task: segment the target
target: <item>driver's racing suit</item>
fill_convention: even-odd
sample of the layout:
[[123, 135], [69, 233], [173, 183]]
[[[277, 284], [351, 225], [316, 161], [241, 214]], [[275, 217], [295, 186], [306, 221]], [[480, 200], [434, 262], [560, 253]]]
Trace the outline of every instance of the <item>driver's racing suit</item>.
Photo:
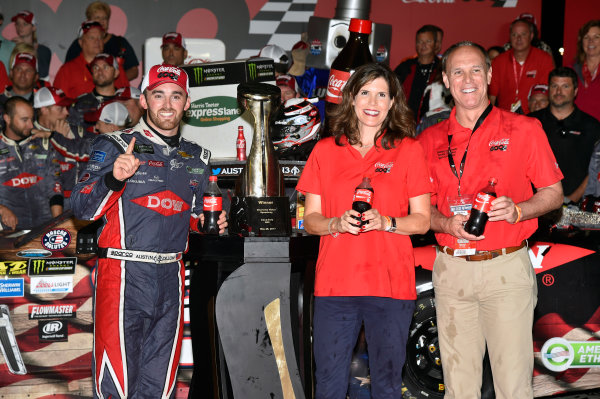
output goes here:
[[[94, 396], [102, 398], [141, 397], [164, 398], [173, 397], [181, 346], [183, 323], [183, 301], [185, 273], [180, 254], [186, 250], [189, 229], [197, 230], [198, 219], [194, 216], [202, 212], [202, 194], [208, 182], [210, 152], [184, 139], [180, 139], [178, 147], [170, 147], [142, 120], [134, 128], [98, 136], [92, 145], [89, 162], [71, 196], [71, 204], [77, 218], [93, 220], [103, 217], [106, 224], [98, 231], [99, 260], [96, 277], [95, 300], [95, 324], [93, 358]], [[112, 174], [113, 164], [118, 155], [124, 153], [132, 137], [136, 138], [134, 155], [142, 162], [135, 174], [124, 183], [116, 180]]]

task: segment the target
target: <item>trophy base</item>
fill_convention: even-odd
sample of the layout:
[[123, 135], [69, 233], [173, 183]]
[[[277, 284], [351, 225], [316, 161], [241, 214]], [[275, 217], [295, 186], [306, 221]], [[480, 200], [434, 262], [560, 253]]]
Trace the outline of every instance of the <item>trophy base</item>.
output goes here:
[[292, 232], [291, 219], [289, 208], [289, 199], [286, 197], [232, 197], [229, 219], [229, 225], [228, 229], [230, 235], [255, 236], [271, 237], [290, 236]]

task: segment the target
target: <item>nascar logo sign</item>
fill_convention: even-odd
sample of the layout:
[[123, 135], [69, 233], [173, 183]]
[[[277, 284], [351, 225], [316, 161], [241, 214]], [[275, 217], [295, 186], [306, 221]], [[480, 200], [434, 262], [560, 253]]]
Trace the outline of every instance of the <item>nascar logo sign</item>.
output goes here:
[[67, 230], [63, 229], [55, 229], [47, 232], [42, 238], [42, 243], [43, 247], [51, 251], [57, 251], [61, 250], [65, 248], [70, 244], [71, 240], [71, 235]]

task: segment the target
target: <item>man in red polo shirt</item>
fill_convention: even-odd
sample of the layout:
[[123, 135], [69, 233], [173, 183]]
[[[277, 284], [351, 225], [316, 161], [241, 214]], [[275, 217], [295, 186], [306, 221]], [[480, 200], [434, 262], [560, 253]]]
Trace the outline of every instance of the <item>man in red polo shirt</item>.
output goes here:
[[536, 84], [546, 84], [550, 71], [555, 67], [552, 57], [544, 51], [532, 46], [531, 43], [534, 37], [534, 27], [527, 19], [517, 19], [510, 24], [510, 37], [511, 49], [501, 54], [495, 58], [492, 64], [493, 75], [489, 88], [489, 97], [492, 104], [504, 109], [525, 114], [529, 113], [528, 100], [528, 94], [531, 87]]
[[[537, 228], [537, 217], [561, 206], [563, 197], [561, 182], [562, 176], [541, 125], [534, 120], [493, 107], [488, 100], [487, 89], [492, 76], [489, 59], [482, 47], [471, 42], [460, 42], [449, 48], [442, 61], [443, 80], [456, 102], [449, 118], [424, 131], [418, 138], [424, 149], [434, 190], [432, 197], [431, 226], [439, 245], [433, 272], [439, 337], [447, 399], [474, 399], [480, 397], [482, 362], [487, 345], [489, 351], [497, 399], [532, 398], [533, 345], [531, 332], [537, 295], [536, 279], [527, 251], [526, 240]], [[486, 186], [489, 178], [497, 178], [497, 199], [492, 201], [487, 224], [482, 236], [469, 235], [463, 228], [472, 197]], [[537, 189], [534, 195], [532, 185]]]
[[[82, 23], [79, 33], [79, 40], [82, 50], [79, 56], [63, 64], [58, 71], [54, 81], [54, 87], [62, 89], [68, 98], [76, 98], [82, 94], [90, 92], [94, 89], [95, 85], [88, 64], [92, 62], [96, 56], [103, 51], [103, 38], [105, 33], [101, 24], [94, 21], [86, 21]], [[125, 71], [119, 64], [119, 74], [115, 82], [115, 87], [119, 88], [129, 86]]]

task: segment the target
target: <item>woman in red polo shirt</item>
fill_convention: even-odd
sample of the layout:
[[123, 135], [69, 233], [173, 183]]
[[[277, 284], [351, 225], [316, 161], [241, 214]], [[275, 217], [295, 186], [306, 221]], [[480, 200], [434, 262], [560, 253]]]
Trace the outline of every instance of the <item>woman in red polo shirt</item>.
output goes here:
[[[372, 63], [359, 67], [350, 78], [343, 90], [343, 101], [329, 117], [334, 135], [320, 141], [311, 153], [297, 187], [306, 197], [304, 224], [306, 231], [321, 237], [315, 284], [314, 329], [313, 343], [316, 366], [316, 398], [345, 398], [348, 382], [352, 351], [363, 323], [368, 346], [372, 396], [380, 399], [401, 397], [401, 380], [407, 336], [416, 298], [413, 251], [409, 235], [426, 232], [429, 228], [431, 187], [421, 146], [413, 138], [415, 134], [414, 120], [396, 76], [388, 67]], [[354, 191], [365, 177], [369, 177], [374, 191], [371, 209], [361, 214], [351, 209]], [[368, 221], [364, 228], [356, 218]]]

